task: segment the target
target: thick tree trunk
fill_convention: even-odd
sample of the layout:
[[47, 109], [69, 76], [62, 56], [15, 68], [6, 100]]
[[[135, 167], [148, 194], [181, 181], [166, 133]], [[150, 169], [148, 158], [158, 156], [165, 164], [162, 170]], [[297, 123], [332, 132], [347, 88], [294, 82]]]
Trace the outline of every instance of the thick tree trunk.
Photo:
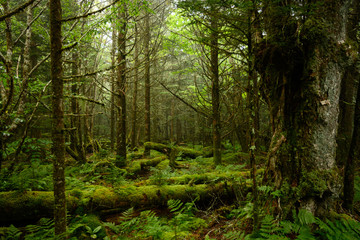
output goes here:
[[52, 115], [53, 119], [52, 134], [52, 139], [53, 143], [52, 150], [54, 157], [53, 161], [54, 169], [53, 177], [54, 185], [54, 205], [55, 231], [56, 236], [62, 236], [61, 239], [65, 239], [66, 227], [66, 207], [65, 184], [65, 149], [64, 126], [63, 93], [62, 64], [62, 50], [61, 29], [62, 9], [60, 0], [50, 0], [50, 31], [51, 53], [51, 68], [52, 90], [53, 97], [52, 100]]
[[[299, 36], [295, 32], [300, 26], [295, 26], [289, 20], [292, 16], [289, 12], [283, 10], [288, 7], [286, 1], [270, 1], [266, 8], [268, 18], [267, 22], [272, 24], [267, 26], [268, 38], [258, 50], [258, 69], [262, 74], [262, 82], [266, 96], [269, 100], [274, 127], [274, 132], [269, 152], [266, 178], [273, 178], [277, 187], [291, 186], [287, 197], [294, 195], [289, 205], [296, 203], [302, 208], [306, 208], [317, 215], [323, 216], [335, 207], [335, 200], [339, 200], [342, 183], [339, 171], [335, 164], [336, 148], [336, 134], [338, 126], [340, 88], [347, 56], [344, 56], [346, 35], [344, 24], [347, 20], [348, 1], [338, 1], [332, 0], [325, 4], [317, 5], [310, 16], [304, 16], [305, 22], [296, 22], [304, 28]], [[312, 18], [321, 19], [327, 28], [323, 28], [316, 23], [312, 22]]]

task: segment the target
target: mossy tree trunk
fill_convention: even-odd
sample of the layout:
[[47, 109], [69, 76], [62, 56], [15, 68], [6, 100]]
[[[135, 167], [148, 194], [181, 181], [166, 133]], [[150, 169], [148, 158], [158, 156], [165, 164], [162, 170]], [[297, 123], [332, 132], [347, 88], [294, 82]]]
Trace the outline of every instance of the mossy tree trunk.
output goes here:
[[[110, 144], [111, 150], [115, 150], [115, 131], [116, 133], [115, 124], [116, 120], [115, 109], [115, 85], [116, 71], [114, 67], [111, 71], [111, 97], [110, 116]], [[112, 22], [112, 29], [113, 27], [112, 34], [112, 42], [111, 57], [112, 65], [115, 66], [115, 62], [116, 42], [116, 27], [115, 22]]]
[[210, 26], [211, 33], [210, 34], [210, 64], [211, 82], [212, 86], [211, 90], [212, 98], [212, 116], [213, 146], [214, 164], [217, 165], [221, 164], [221, 143], [220, 110], [220, 94], [219, 71], [219, 62], [218, 58], [219, 52], [219, 44], [218, 42], [219, 38], [219, 34], [217, 10], [213, 7], [211, 7]]
[[257, 51], [257, 67], [262, 76], [262, 85], [264, 93], [270, 104], [273, 126], [273, 135], [269, 151], [266, 178], [273, 180], [278, 188], [287, 187], [287, 197], [289, 206], [295, 204], [299, 207], [308, 209], [317, 215], [323, 216], [335, 207], [335, 203], [339, 198], [342, 182], [335, 160], [336, 152], [336, 131], [338, 127], [339, 101], [341, 84], [347, 59], [346, 50], [349, 46], [345, 43], [346, 37], [345, 24], [348, 18], [348, 7], [349, 1], [341, 1], [331, 0], [325, 4], [321, 1], [317, 1], [298, 8], [308, 8], [312, 10], [299, 12], [302, 20], [297, 19], [290, 9], [295, 9], [286, 1], [269, 1], [265, 9], [267, 38], [259, 47]]
[[117, 43], [118, 53], [117, 60], [118, 64], [117, 73], [117, 104], [118, 110], [117, 129], [117, 133], [116, 140], [117, 138], [116, 155], [116, 167], [122, 167], [126, 166], [126, 111], [126, 49], [126, 4], [121, 4], [119, 15], [119, 26]]
[[52, 139], [53, 143], [52, 150], [54, 156], [53, 165], [54, 201], [55, 234], [57, 236], [62, 236], [61, 239], [65, 238], [64, 234], [66, 233], [66, 207], [65, 184], [65, 146], [64, 129], [63, 90], [62, 67], [62, 50], [61, 29], [62, 9], [60, 0], [50, 0], [50, 23], [51, 65], [52, 93], [53, 94], [52, 101], [52, 116], [53, 120], [52, 133]]
[[[144, 118], [145, 124], [145, 142], [149, 142], [151, 139], [151, 133], [150, 106], [150, 36], [150, 13], [145, 13], [145, 25], [144, 40], [145, 68], [145, 76], [144, 74], [145, 82], [145, 97], [144, 95], [145, 101], [145, 114]], [[144, 152], [144, 156], [148, 156], [150, 155], [150, 151], [145, 150]]]
[[134, 63], [134, 80], [133, 91], [132, 108], [132, 112], [131, 133], [131, 149], [135, 149], [137, 145], [137, 137], [136, 139], [137, 131], [137, 110], [138, 112], [137, 105], [138, 86], [139, 64], [139, 46], [138, 27], [136, 22], [135, 24], [135, 38]]
[[[74, 114], [71, 117], [71, 126], [74, 130], [70, 132], [70, 147], [72, 151], [75, 155], [74, 154], [75, 159], [81, 163], [86, 163], [86, 156], [84, 146], [82, 139], [81, 125], [80, 108], [78, 100], [75, 96], [79, 95], [79, 79], [75, 77], [74, 82], [71, 86], [71, 93], [73, 96], [71, 99], [71, 112]], [[79, 55], [76, 49], [72, 54], [72, 75], [76, 77], [79, 73], [78, 68], [79, 70], [79, 60]]]

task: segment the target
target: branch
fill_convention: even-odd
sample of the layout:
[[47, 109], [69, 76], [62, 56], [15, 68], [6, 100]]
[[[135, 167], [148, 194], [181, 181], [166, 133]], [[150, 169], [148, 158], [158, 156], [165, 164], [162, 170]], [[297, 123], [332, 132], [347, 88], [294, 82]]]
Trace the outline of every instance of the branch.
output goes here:
[[64, 82], [65, 81], [69, 81], [74, 79], [77, 78], [92, 76], [97, 74], [100, 73], [111, 70], [111, 69], [115, 68], [119, 65], [123, 63], [121, 63], [119, 64], [110, 66], [110, 67], [100, 70], [92, 72], [85, 73], [85, 74], [76, 75], [72, 75], [67, 77], [63, 77]]
[[[33, 19], [29, 25], [28, 24], [24, 30], [23, 28], [23, 31], [21, 33], [14, 42], [13, 45], [16, 45], [20, 39], [30, 27], [42, 14], [46, 8], [46, 7], [47, 6], [43, 7], [39, 14]], [[37, 2], [40, 3], [40, 2], [41, 1]]]
[[203, 112], [200, 111], [187, 102], [182, 98], [176, 94], [174, 93], [162, 83], [159, 81], [158, 81], [160, 85], [164, 88], [171, 94], [182, 102], [186, 105], [192, 109], [196, 112], [206, 117], [208, 117], [208, 115]]
[[100, 9], [93, 12], [90, 12], [86, 14], [78, 16], [67, 18], [66, 19], [62, 19], [62, 22], [72, 21], [75, 20], [88, 17], [89, 16], [96, 14], [103, 11], [108, 8], [110, 7], [119, 1], [120, 0], [115, 0], [114, 2]]
[[0, 21], [2, 21], [6, 19], [7, 18], [11, 17], [11, 16], [16, 14], [22, 11], [27, 7], [32, 4], [32, 3], [36, 1], [37, 0], [30, 0], [28, 1], [16, 8], [9, 12], [5, 14], [0, 16]]
[[90, 99], [84, 96], [78, 95], [65, 95], [64, 97], [70, 98], [74, 98], [87, 101], [90, 102], [103, 106], [105, 106], [105, 104], [101, 102], [97, 101], [93, 99]]

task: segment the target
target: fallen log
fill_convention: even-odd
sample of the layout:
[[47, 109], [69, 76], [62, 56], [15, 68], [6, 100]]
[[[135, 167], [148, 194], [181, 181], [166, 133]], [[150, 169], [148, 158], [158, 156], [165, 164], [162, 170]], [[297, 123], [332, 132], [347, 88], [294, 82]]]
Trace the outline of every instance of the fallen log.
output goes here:
[[[198, 184], [210, 184], [222, 182], [226, 181], [229, 182], [239, 182], [241, 181], [246, 182], [246, 179], [249, 179], [250, 175], [250, 170], [243, 170], [245, 171], [240, 171], [218, 172], [214, 172], [199, 174], [187, 174], [177, 177], [171, 177], [167, 179], [162, 179], [161, 184], [175, 184], [180, 185], [187, 184], [191, 185]], [[158, 179], [150, 179], [152, 178], [136, 183], [137, 186], [155, 184], [153, 185], [158, 185], [157, 183]], [[263, 172], [263, 169], [257, 169], [257, 173]], [[249, 188], [250, 186], [248, 183], [247, 185]]]
[[186, 158], [196, 158], [200, 156], [206, 157], [210, 157], [212, 154], [211, 150], [207, 151], [203, 151], [205, 152], [195, 150], [191, 148], [176, 146], [172, 146], [159, 143], [150, 142], [146, 142], [144, 145], [146, 150], [154, 150], [162, 153], [168, 155], [166, 156], [170, 157], [171, 152], [175, 150], [178, 154], [179, 152], [179, 157]]
[[[224, 183], [218, 183], [210, 185], [203, 184], [197, 185], [187, 185], [141, 186], [137, 187], [133, 185], [114, 189], [101, 186], [89, 186], [86, 190], [75, 189], [66, 192], [67, 204], [67, 210], [69, 214], [97, 213], [104, 210], [119, 209], [125, 210], [131, 207], [137, 208], [166, 206], [168, 199], [179, 199], [185, 202], [195, 200], [203, 202], [210, 202], [214, 196], [221, 198], [233, 198], [234, 194], [231, 185]], [[43, 217], [52, 217], [54, 205], [54, 197], [52, 191], [26, 191], [24, 192], [13, 191], [9, 192], [0, 192], [0, 224], [5, 225], [9, 225], [13, 223], [36, 221]]]
[[167, 157], [165, 156], [160, 156], [151, 159], [147, 159], [135, 160], [129, 163], [129, 165], [127, 169], [127, 172], [130, 174], [136, 174], [140, 172], [145, 170], [145, 168], [150, 167], [154, 167], [158, 165], [161, 162], [167, 159]]

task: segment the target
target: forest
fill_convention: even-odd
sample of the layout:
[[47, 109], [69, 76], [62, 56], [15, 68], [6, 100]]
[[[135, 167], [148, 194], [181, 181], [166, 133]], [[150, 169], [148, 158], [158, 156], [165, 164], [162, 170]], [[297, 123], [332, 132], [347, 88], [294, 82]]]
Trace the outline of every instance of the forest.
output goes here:
[[246, 240], [252, 239], [347, 240], [360, 240], [360, 0], [0, 0], [0, 239], [148, 239], [181, 240], [213, 239]]

